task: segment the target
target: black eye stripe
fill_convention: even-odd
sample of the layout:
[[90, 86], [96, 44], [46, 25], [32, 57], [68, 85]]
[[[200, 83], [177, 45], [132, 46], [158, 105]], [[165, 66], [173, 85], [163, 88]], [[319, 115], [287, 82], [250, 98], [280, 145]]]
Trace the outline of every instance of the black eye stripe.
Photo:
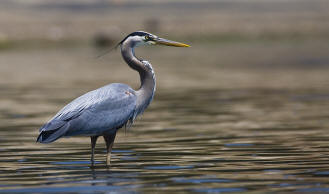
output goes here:
[[[125, 37], [123, 40], [118, 43], [118, 45], [122, 44], [127, 38], [134, 36], [138, 36], [143, 37], [144, 35], [145, 39], [145, 41], [150, 41], [155, 39], [155, 38], [154, 36], [149, 34], [146, 32], [140, 31], [136, 31], [138, 32], [134, 32]], [[147, 35], [148, 38], [146, 38]]]

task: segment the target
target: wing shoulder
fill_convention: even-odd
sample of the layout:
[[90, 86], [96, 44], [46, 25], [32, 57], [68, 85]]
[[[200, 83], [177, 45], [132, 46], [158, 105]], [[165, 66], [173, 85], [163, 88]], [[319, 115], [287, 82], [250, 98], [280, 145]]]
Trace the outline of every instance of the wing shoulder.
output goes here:
[[39, 131], [46, 130], [52, 130], [62, 126], [67, 122], [74, 119], [79, 117], [84, 114], [88, 114], [90, 117], [100, 112], [106, 114], [106, 112], [115, 112], [117, 117], [128, 117], [134, 113], [136, 105], [137, 97], [135, 91], [127, 85], [118, 83], [113, 83], [89, 92], [77, 98], [63, 108], [47, 123]]
[[107, 105], [111, 104], [115, 105], [116, 104], [118, 105], [122, 103], [131, 104], [135, 104], [136, 100], [136, 96], [135, 91], [128, 86], [124, 84], [114, 83], [89, 92], [77, 98], [67, 105], [56, 114], [55, 117], [59, 117], [65, 120], [69, 119], [70, 117], [74, 117], [81, 114], [85, 110], [104, 109], [108, 108]]

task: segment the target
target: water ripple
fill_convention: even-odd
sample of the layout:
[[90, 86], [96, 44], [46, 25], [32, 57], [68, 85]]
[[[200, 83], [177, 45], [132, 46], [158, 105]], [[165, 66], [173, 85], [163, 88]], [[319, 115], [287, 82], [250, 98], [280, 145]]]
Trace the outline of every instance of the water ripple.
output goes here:
[[[194, 90], [194, 96], [185, 96], [180, 93], [165, 93], [158, 98], [149, 110], [150, 114], [145, 113], [142, 120], [137, 121], [135, 126], [126, 133], [120, 131], [114, 147], [110, 169], [105, 166], [105, 145], [101, 140], [96, 146], [96, 167], [90, 167], [90, 140], [86, 138], [77, 138], [63, 139], [51, 144], [45, 145], [34, 143], [38, 127], [45, 121], [44, 112], [39, 109], [26, 113], [19, 109], [1, 111], [3, 121], [0, 126], [0, 193], [33, 192], [69, 192], [80, 193], [99, 192], [138, 193], [158, 191], [169, 192], [191, 192], [212, 193], [280, 191], [285, 192], [328, 192], [329, 180], [328, 156], [329, 152], [327, 129], [329, 125], [325, 117], [317, 117], [320, 113], [324, 115], [328, 114], [328, 107], [324, 100], [301, 99], [293, 100], [295, 96], [288, 91], [266, 91], [262, 89], [253, 91], [215, 90]], [[62, 104], [61, 100], [57, 102], [50, 96], [48, 103], [46, 99], [43, 103]], [[57, 107], [49, 106], [49, 113], [55, 112]], [[300, 97], [309, 91], [298, 91]]]

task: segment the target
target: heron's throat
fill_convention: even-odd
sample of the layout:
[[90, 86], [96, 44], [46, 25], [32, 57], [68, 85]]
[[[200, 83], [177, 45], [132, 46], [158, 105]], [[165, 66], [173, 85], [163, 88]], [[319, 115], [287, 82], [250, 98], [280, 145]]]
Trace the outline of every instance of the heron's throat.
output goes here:
[[151, 64], [146, 61], [143, 61], [137, 58], [134, 53], [134, 47], [136, 46], [131, 43], [127, 42], [123, 42], [121, 46], [121, 52], [124, 59], [127, 64], [133, 69], [139, 72], [141, 84], [140, 88], [136, 91], [137, 97], [137, 114], [139, 114], [143, 112], [153, 99], [154, 94], [156, 87], [156, 81], [154, 73]]

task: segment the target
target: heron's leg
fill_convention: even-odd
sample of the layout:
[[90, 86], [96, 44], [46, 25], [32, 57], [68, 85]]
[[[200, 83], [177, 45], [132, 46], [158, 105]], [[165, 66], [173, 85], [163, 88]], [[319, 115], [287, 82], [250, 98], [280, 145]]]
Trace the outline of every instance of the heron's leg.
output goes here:
[[111, 153], [115, 138], [116, 134], [115, 132], [114, 134], [106, 135], [103, 136], [106, 143], [107, 153], [106, 161], [106, 165], [108, 166], [110, 165]]
[[98, 136], [91, 136], [91, 165], [94, 166], [94, 154], [96, 143]]

